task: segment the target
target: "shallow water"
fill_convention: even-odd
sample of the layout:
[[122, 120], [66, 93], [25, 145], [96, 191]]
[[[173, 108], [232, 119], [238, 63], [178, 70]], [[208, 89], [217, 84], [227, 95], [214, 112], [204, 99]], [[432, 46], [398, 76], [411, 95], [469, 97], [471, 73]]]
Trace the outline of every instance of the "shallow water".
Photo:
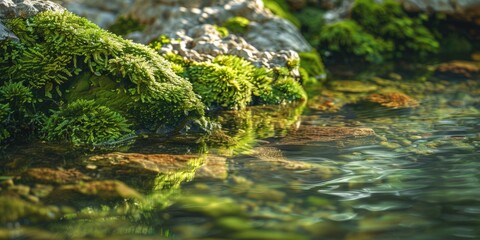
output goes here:
[[[415, 87], [402, 89], [419, 100], [419, 107], [411, 109], [366, 108], [359, 105], [348, 105], [335, 112], [317, 111], [310, 102], [302, 116], [281, 116], [265, 123], [277, 127], [270, 129], [257, 127], [262, 111], [250, 112], [259, 119], [240, 121], [229, 133], [237, 137], [237, 147], [207, 147], [209, 154], [227, 155], [228, 176], [225, 180], [209, 179], [186, 180], [176, 189], [142, 188], [142, 184], [134, 186], [149, 199], [149, 203], [138, 204], [130, 201], [98, 204], [94, 202], [63, 211], [64, 216], [49, 222], [36, 222], [28, 218], [4, 224], [0, 231], [0, 238], [57, 238], [90, 239], [94, 238], [133, 239], [362, 239], [480, 239], [480, 116], [479, 83], [471, 82], [445, 83], [443, 87], [431, 89], [429, 84], [424, 92]], [[352, 138], [296, 144], [281, 141], [290, 133], [286, 130], [300, 126], [371, 127], [377, 135], [367, 138]], [[47, 164], [68, 168], [76, 166], [68, 158], [77, 158], [85, 153], [57, 152], [56, 155], [45, 154], [43, 161], [21, 160], [26, 154], [6, 153], [4, 175], [13, 175], [18, 169], [14, 166], [15, 161], [33, 166]], [[143, 139], [126, 151], [150, 153], [192, 152], [205, 151], [204, 146], [160, 139]], [[255, 134], [248, 135], [248, 128], [255, 128]], [[135, 184], [116, 176], [130, 184]]]

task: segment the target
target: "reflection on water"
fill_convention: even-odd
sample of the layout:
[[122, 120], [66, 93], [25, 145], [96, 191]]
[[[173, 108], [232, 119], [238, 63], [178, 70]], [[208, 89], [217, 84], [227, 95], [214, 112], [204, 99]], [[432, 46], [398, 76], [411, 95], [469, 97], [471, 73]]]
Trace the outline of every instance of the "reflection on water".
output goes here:
[[[473, 88], [461, 88], [461, 83], [459, 89], [451, 88], [440, 94], [412, 92], [420, 102], [420, 107], [410, 109], [363, 108], [358, 105], [344, 106], [340, 111], [326, 114], [311, 108], [301, 117], [294, 113], [272, 112], [278, 118], [269, 118], [268, 111], [249, 110], [237, 116], [225, 114], [219, 119], [235, 126], [205, 141], [209, 153], [227, 156], [228, 175], [226, 179], [203, 178], [183, 183], [169, 199], [164, 196], [155, 198], [156, 194], [144, 190], [148, 207], [143, 209], [133, 202], [119, 203], [97, 207], [70, 210], [70, 215], [45, 224], [26, 221], [16, 225], [6, 224], [0, 231], [0, 237], [13, 236], [31, 237], [35, 231], [50, 237], [55, 236], [87, 238], [117, 237], [121, 234], [124, 238], [223, 239], [460, 239], [480, 239], [480, 112], [477, 91]], [[313, 140], [298, 144], [282, 141], [291, 129], [298, 129], [300, 119], [303, 126], [373, 128], [376, 136], [337, 138], [329, 136], [329, 141]], [[148, 153], [172, 151], [179, 144], [160, 141], [131, 148]], [[155, 202], [168, 208], [155, 207]]]

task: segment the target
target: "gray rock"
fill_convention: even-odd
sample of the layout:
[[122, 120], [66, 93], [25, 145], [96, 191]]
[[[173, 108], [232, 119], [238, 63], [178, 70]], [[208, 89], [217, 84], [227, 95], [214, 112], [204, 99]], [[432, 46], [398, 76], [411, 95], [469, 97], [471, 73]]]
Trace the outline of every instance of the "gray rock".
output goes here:
[[10, 31], [0, 22], [0, 42], [7, 39], [18, 40], [18, 37]]
[[448, 0], [399, 0], [407, 11], [414, 12], [441, 13], [449, 15], [459, 20], [477, 23], [475, 24], [480, 25], [480, 1], [476, 0], [454, 0], [456, 1]]
[[[289, 22], [273, 15], [269, 10], [265, 9], [261, 0], [188, 1], [188, 3], [181, 1], [157, 1], [137, 0], [128, 13], [129, 16], [147, 24], [146, 28], [143, 32], [130, 34], [126, 37], [138, 42], [147, 43], [161, 35], [177, 40], [170, 45], [166, 44], [160, 51], [164, 53], [173, 52], [191, 60], [207, 61], [220, 54], [232, 54], [248, 60], [257, 66], [278, 67], [286, 66], [288, 60], [298, 59], [298, 54], [289, 55], [281, 50], [300, 51], [310, 51], [312, 48], [294, 26]], [[250, 20], [250, 25], [245, 34], [235, 34], [231, 33], [226, 37], [222, 37], [215, 27], [223, 25], [225, 21], [236, 16], [244, 17]]]
[[2, 0], [0, 3], [0, 20], [5, 19], [9, 19], [18, 17], [22, 17], [27, 18], [35, 15], [41, 12], [49, 10], [52, 11], [64, 11], [64, 8], [57, 4], [49, 1], [39, 0]]
[[0, 41], [8, 39], [19, 40], [12, 32], [8, 30], [6, 26], [2, 24], [2, 20], [14, 18], [18, 17], [22, 17], [27, 18], [35, 15], [41, 12], [49, 10], [52, 11], [64, 11], [64, 8], [59, 5], [49, 1], [35, 0], [14, 0], [16, 1], [8, 0], [0, 0]]
[[132, 4], [134, 0], [111, 0], [107, 1], [89, 0], [52, 0], [59, 3], [70, 11], [80, 16], [85, 17], [98, 25], [103, 28], [106, 28], [115, 22], [116, 18], [121, 14], [128, 10]]

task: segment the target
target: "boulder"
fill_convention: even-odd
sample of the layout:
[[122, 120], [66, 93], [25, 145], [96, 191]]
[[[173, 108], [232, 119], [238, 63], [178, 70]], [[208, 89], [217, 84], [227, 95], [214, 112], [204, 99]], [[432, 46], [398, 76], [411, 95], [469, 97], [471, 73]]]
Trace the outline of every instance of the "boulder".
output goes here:
[[[294, 26], [289, 22], [274, 15], [268, 10], [264, 8], [262, 1], [254, 0], [231, 0], [221, 3], [217, 1], [200, 1], [173, 3], [169, 1], [149, 1], [141, 0], [135, 2], [128, 13], [129, 17], [138, 21], [146, 26], [144, 31], [132, 33], [127, 37], [139, 42], [147, 43], [163, 35], [176, 40], [171, 44], [165, 44], [161, 50], [162, 53], [173, 52], [193, 61], [205, 61], [221, 54], [229, 54], [241, 57], [259, 66], [273, 67], [286, 66], [289, 61], [298, 61], [298, 55], [290, 52], [307, 52], [313, 49]], [[223, 36], [215, 27], [222, 26], [233, 17], [241, 17], [248, 20], [248, 26], [245, 27], [244, 32], [230, 32], [228, 36]], [[276, 56], [276, 58], [270, 58], [266, 56]]]

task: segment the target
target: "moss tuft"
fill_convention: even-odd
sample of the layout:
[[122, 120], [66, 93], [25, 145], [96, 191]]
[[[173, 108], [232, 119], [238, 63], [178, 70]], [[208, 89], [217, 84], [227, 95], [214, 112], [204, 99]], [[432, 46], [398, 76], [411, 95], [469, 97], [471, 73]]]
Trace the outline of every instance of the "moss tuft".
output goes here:
[[344, 20], [324, 26], [319, 37], [320, 49], [325, 49], [331, 54], [339, 58], [347, 58], [358, 57], [367, 61], [377, 63], [382, 62], [384, 58], [384, 54], [390, 52], [394, 46], [390, 42], [386, 42], [364, 31], [355, 21], [349, 20]]
[[265, 8], [269, 9], [271, 12], [279, 17], [287, 20], [292, 23], [292, 24], [298, 28], [300, 28], [301, 24], [299, 20], [291, 13], [290, 14], [288, 3], [284, 0], [264, 0], [264, 4]]
[[50, 141], [66, 141], [76, 145], [82, 145], [86, 144], [91, 145], [110, 141], [114, 141], [128, 134], [131, 134], [130, 125], [123, 116], [107, 107], [98, 105], [92, 100], [87, 100], [79, 99], [55, 111], [48, 119], [43, 129], [46, 139]]
[[133, 19], [132, 17], [126, 16], [119, 16], [112, 25], [108, 27], [108, 30], [118, 35], [124, 36], [130, 33], [137, 31], [143, 31], [145, 27], [137, 20]]
[[325, 79], [326, 75], [325, 70], [325, 68], [319, 55], [316, 51], [313, 51], [309, 52], [301, 52], [299, 53], [300, 61], [300, 68], [305, 70], [308, 75], [315, 79]]
[[234, 17], [227, 19], [223, 25], [227, 30], [233, 33], [240, 34], [241, 34], [245, 33], [248, 29], [250, 22], [249, 20], [243, 17], [237, 16], [238, 17]]

